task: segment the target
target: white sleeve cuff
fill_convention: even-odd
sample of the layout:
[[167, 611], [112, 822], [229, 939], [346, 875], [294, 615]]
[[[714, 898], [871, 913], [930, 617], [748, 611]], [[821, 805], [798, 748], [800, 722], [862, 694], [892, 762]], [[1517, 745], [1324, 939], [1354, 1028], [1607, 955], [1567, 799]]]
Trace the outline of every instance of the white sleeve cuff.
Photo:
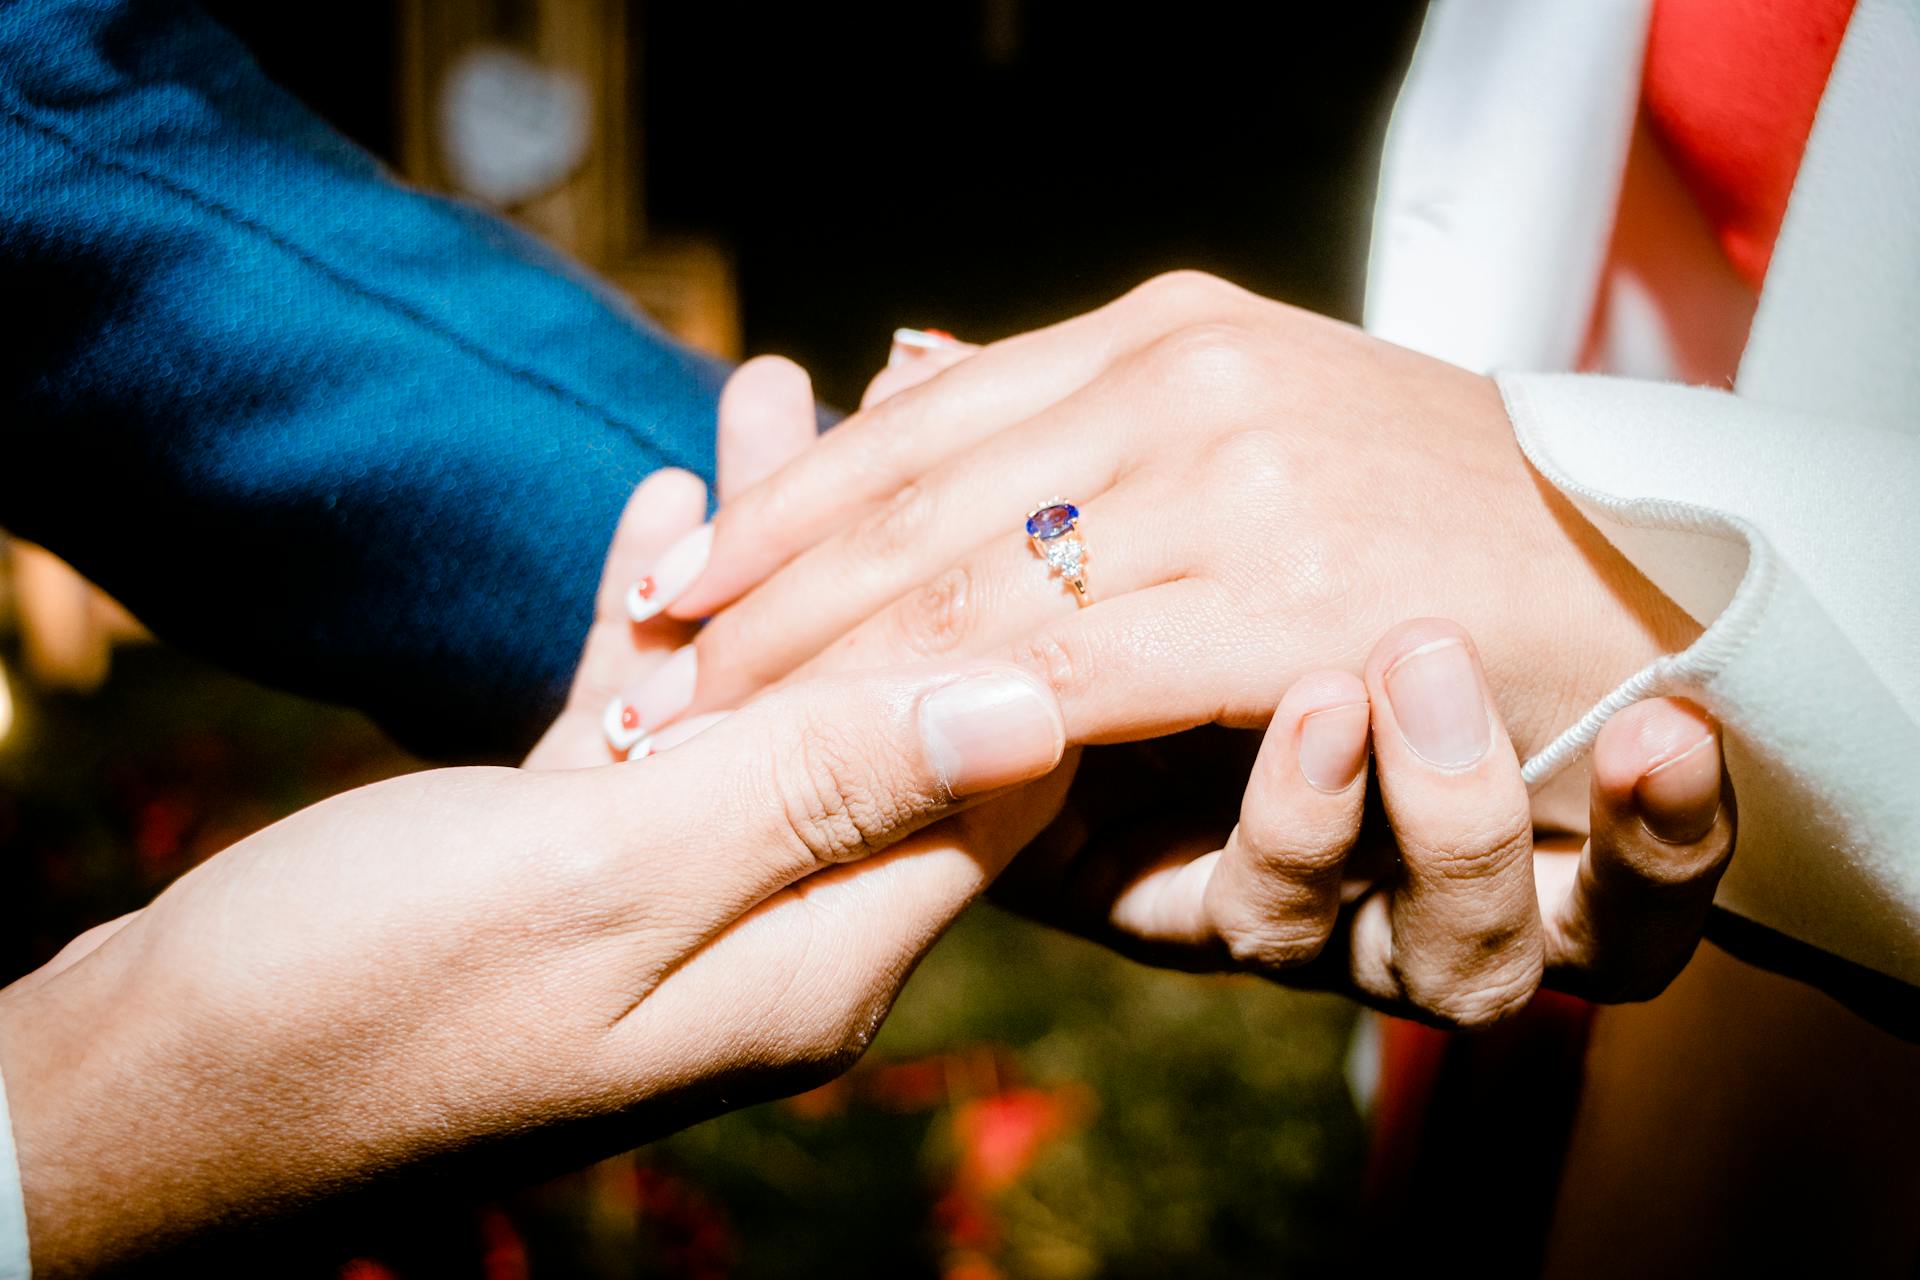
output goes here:
[[0, 1078], [0, 1280], [29, 1280], [31, 1270], [23, 1192], [11, 1121], [6, 1097], [4, 1078]]
[[1920, 986], [1920, 692], [1920, 672], [1909, 651], [1920, 617], [1912, 567], [1920, 548], [1920, 445], [1908, 434], [1773, 409], [1724, 392], [1585, 375], [1505, 375], [1499, 380], [1521, 449], [1543, 477], [1560, 489], [1639, 570], [1706, 628], [1698, 642], [1637, 672], [1525, 765], [1528, 781], [1537, 787], [1580, 757], [1610, 714], [1643, 697], [1682, 692], [1701, 701], [1721, 721], [1740, 811], [1740, 847], [1716, 901], [1737, 914], [1869, 968]]

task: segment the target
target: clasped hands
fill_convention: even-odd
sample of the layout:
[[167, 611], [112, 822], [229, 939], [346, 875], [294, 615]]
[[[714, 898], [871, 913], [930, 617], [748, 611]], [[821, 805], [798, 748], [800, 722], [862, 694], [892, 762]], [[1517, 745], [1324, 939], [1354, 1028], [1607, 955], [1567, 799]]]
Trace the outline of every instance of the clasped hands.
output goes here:
[[[1541, 983], [1602, 1000], [1645, 998], [1660, 991], [1691, 955], [1733, 840], [1716, 731], [1697, 707], [1651, 700], [1616, 718], [1595, 746], [1590, 815], [1533, 814], [1517, 764], [1629, 674], [1694, 637], [1695, 628], [1524, 462], [1493, 382], [1195, 273], [1152, 281], [1100, 311], [983, 349], [923, 335], [872, 383], [860, 413], [731, 501], [644, 566], [634, 617], [712, 620], [606, 707], [614, 745], [667, 742], [765, 687], [895, 663], [991, 661], [1026, 671], [1057, 697], [1071, 744], [1153, 743], [1094, 752], [1061, 814], [998, 890], [1016, 908], [1161, 963], [1237, 969], [1343, 990], [1381, 1009], [1451, 1025], [1481, 1025], [1515, 1011]], [[743, 367], [722, 410], [723, 452], [754, 431], [804, 432], [811, 400], [803, 373], [782, 361]], [[1094, 601], [1085, 607], [1038, 558], [1018, 526], [1029, 505], [1056, 493], [1078, 504]], [[1383, 812], [1365, 811], [1370, 743]]]
[[[142, 910], [95, 930], [0, 995], [0, 1043], [38, 1275], [79, 1273], [428, 1164], [575, 1161], [842, 1070], [867, 1044], [912, 967], [945, 926], [1013, 860], [999, 891], [1017, 908], [1165, 964], [1252, 970], [1447, 1024], [1480, 1025], [1515, 1010], [1543, 982], [1606, 999], [1653, 995], [1687, 961], [1732, 846], [1732, 812], [1713, 726], [1686, 703], [1653, 700], [1614, 717], [1594, 747], [1590, 838], [1581, 852], [1542, 853], [1517, 760], [1645, 659], [1687, 642], [1691, 627], [1525, 466], [1490, 382], [1200, 276], [1170, 276], [1087, 316], [978, 351], [952, 344], [881, 376], [861, 413], [816, 443], [806, 378], [783, 361], [743, 366], [722, 403], [718, 518], [693, 476], [663, 471], [639, 487], [618, 525], [573, 694], [523, 770], [448, 769], [397, 779], [314, 806], [207, 861]], [[1019, 516], [1053, 492], [1081, 504], [1093, 601], [1082, 608], [1019, 534]], [[609, 766], [608, 735], [649, 758]]]

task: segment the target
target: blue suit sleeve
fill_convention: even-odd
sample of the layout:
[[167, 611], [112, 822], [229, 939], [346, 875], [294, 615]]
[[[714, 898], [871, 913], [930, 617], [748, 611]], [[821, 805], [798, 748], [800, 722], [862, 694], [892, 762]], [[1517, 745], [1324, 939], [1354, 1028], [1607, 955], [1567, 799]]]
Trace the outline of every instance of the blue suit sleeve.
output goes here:
[[587, 625], [602, 555], [625, 497], [646, 472], [671, 464], [711, 477], [713, 417], [723, 368], [669, 342], [595, 281], [483, 212], [407, 189], [266, 81], [234, 40], [189, 5], [168, 0], [17, 0], [0, 4], [0, 254], [16, 336], [0, 347], [7, 421], [0, 429], [0, 524], [65, 556], [165, 637], [259, 680], [366, 709], [414, 749], [440, 754], [501, 754], [524, 747], [559, 705]]

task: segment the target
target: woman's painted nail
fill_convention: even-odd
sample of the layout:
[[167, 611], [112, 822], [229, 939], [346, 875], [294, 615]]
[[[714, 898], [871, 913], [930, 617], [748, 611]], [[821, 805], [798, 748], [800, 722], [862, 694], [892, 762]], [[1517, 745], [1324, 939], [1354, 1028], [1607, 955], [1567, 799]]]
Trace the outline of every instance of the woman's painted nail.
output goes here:
[[712, 548], [713, 526], [709, 523], [682, 536], [663, 551], [649, 573], [631, 587], [626, 600], [628, 614], [634, 622], [644, 622], [656, 616], [668, 607], [696, 581], [705, 570]]
[[1019, 671], [997, 671], [965, 676], [934, 689], [922, 699], [919, 718], [923, 742], [929, 760], [954, 797], [970, 795], [1028, 780], [1052, 768], [1063, 750], [1064, 730], [1055, 700], [1039, 683]]
[[1644, 826], [1657, 839], [1667, 844], [1686, 845], [1697, 843], [1711, 831], [1720, 806], [1721, 761], [1717, 747], [1717, 735], [1703, 726], [1703, 736], [1696, 742], [1650, 768], [1635, 785], [1633, 796]]
[[1331, 794], [1345, 791], [1357, 778], [1366, 759], [1368, 743], [1369, 705], [1363, 701], [1309, 712], [1301, 720], [1297, 762], [1304, 778], [1316, 790]]
[[937, 329], [898, 328], [894, 331], [887, 367], [896, 367], [911, 360], [919, 358], [932, 351], [957, 349], [968, 346], [950, 333]]
[[1459, 769], [1473, 764], [1482, 757], [1490, 744], [1488, 714], [1471, 657], [1461, 640], [1448, 638], [1423, 645], [1400, 658], [1384, 675], [1385, 685], [1401, 735], [1410, 749], [1428, 763], [1442, 769]]
[[635, 747], [646, 737], [645, 731], [640, 721], [638, 711], [623, 697], [616, 696], [610, 703], [603, 714], [603, 730], [605, 738], [616, 753], [623, 757], [631, 758]]
[[652, 733], [678, 717], [692, 703], [697, 679], [697, 652], [692, 644], [679, 648], [631, 689], [625, 695], [623, 716], [629, 711], [641, 737]]

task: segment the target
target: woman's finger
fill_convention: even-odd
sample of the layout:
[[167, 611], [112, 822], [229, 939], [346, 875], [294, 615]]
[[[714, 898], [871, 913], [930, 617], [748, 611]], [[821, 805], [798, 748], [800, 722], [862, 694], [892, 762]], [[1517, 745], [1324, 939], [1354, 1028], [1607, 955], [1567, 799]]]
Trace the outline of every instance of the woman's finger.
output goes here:
[[706, 513], [707, 487], [696, 474], [677, 468], [663, 468], [648, 475], [635, 489], [619, 517], [608, 551], [596, 597], [596, 622], [605, 621], [624, 629], [629, 623], [625, 606], [626, 591], [652, 561], [682, 536], [701, 527]]
[[860, 408], [867, 409], [901, 392], [921, 384], [979, 351], [979, 346], [961, 341], [943, 330], [903, 328], [895, 331], [887, 364], [869, 383], [861, 399]]
[[1701, 708], [1680, 698], [1660, 698], [1638, 703], [1613, 717], [1597, 738], [1592, 756], [1591, 837], [1573, 872], [1557, 889], [1542, 888], [1548, 984], [1597, 1001], [1645, 1000], [1660, 993], [1691, 958], [1734, 845], [1735, 817], [1716, 726]]
[[530, 768], [571, 768], [595, 766], [621, 756], [632, 744], [621, 725], [620, 710], [609, 703], [675, 650], [688, 636], [687, 626], [660, 618], [639, 629], [629, 619], [623, 595], [638, 573], [676, 539], [701, 526], [706, 510], [706, 486], [696, 475], [676, 468], [651, 473], [632, 493], [613, 533], [590, 625], [565, 707], [523, 763]]
[[696, 571], [682, 575], [679, 565], [655, 603], [680, 618], [699, 618], [714, 613], [805, 548], [810, 547], [950, 458], [1011, 424], [1022, 422], [1082, 387], [1114, 363], [1181, 325], [1261, 306], [1254, 296], [1210, 277], [1181, 273], [1153, 280], [1103, 308], [1056, 325], [988, 346], [927, 384], [893, 396], [853, 416], [769, 480], [728, 505], [717, 518], [711, 539], [699, 545]]
[[1350, 936], [1352, 974], [1357, 987], [1379, 1001], [1403, 1001], [1428, 1018], [1454, 1026], [1484, 1025], [1519, 1010], [1539, 986], [1543, 963], [1542, 929], [1535, 896], [1530, 802], [1513, 748], [1493, 707], [1476, 651], [1464, 631], [1450, 622], [1428, 619], [1401, 625], [1380, 642], [1367, 664], [1367, 684], [1372, 705], [1374, 757], [1385, 811], [1401, 854], [1401, 866], [1389, 886], [1361, 903]]
[[[775, 681], [899, 663], [979, 655], [1039, 629], [1080, 608], [1080, 598], [1022, 531], [1027, 508], [1003, 501], [1012, 518], [998, 521], [997, 534], [980, 539], [978, 529], [995, 515], [988, 494], [1007, 488], [984, 466], [975, 477], [985, 494], [968, 485], [922, 492], [925, 504], [952, 503], [952, 514], [902, 516], [925, 530], [930, 554], [917, 539], [860, 523], [846, 544], [839, 536], [808, 553], [708, 623], [679, 661], [690, 664], [684, 672], [669, 666], [634, 689], [631, 700], [643, 724], [660, 727], [684, 712], [736, 705]], [[1079, 507], [1079, 527], [1062, 538], [1090, 549], [1083, 569], [1098, 594], [1086, 613], [1102, 611], [1106, 602], [1183, 576], [1196, 561], [1192, 542], [1164, 520], [1169, 484], [1157, 477], [1138, 476], [1109, 491], [1099, 477], [1086, 476], [1080, 488], [1099, 495]], [[1033, 449], [1037, 469], [1071, 474], [1071, 440]], [[943, 522], [961, 527], [944, 535], [932, 527]]]
[[784, 357], [764, 356], [745, 361], [727, 380], [719, 401], [716, 446], [716, 489], [718, 502], [725, 504], [779, 470], [810, 446], [816, 438], [817, 422], [811, 380], [804, 368]]

